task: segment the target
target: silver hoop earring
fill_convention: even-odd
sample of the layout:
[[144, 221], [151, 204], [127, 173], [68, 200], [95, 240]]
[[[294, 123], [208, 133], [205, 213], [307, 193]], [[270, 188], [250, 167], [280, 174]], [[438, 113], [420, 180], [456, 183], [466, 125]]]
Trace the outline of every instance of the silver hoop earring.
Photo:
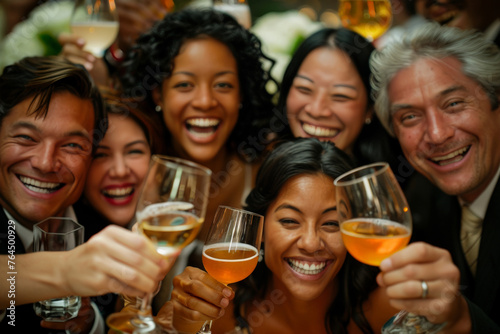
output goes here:
[[157, 112], [161, 112], [162, 111], [162, 107], [160, 105], [156, 105], [155, 110]]

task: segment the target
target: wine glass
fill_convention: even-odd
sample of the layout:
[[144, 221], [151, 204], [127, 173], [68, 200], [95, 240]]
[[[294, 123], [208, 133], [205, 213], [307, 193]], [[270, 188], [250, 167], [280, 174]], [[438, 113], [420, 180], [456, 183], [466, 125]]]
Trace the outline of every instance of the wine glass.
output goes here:
[[338, 12], [343, 26], [358, 33], [371, 42], [383, 35], [389, 28], [392, 22], [392, 10], [390, 0], [340, 0]]
[[[213, 277], [223, 284], [235, 283], [244, 279], [250, 275], [256, 267], [259, 255], [262, 236], [264, 217], [260, 215], [247, 211], [226, 206], [219, 206], [215, 215], [213, 223], [210, 228], [203, 249], [202, 261], [206, 271]], [[210, 334], [212, 321], [206, 321], [198, 333], [199, 334]]]
[[85, 39], [86, 43], [83, 49], [90, 52], [97, 57], [102, 57], [105, 51], [115, 40], [118, 34], [119, 28], [118, 16], [116, 6], [114, 0], [76, 0], [70, 21], [70, 27], [72, 33]]
[[251, 15], [250, 10], [248, 4], [246, 0], [213, 0], [213, 9], [221, 11], [233, 16], [241, 25], [247, 29], [251, 28]]
[[[345, 246], [351, 255], [360, 262], [377, 267], [383, 260], [405, 247], [409, 243], [412, 231], [412, 216], [405, 197], [392, 171], [387, 163], [381, 162], [371, 164], [354, 169], [336, 178], [334, 182], [336, 189], [337, 210], [339, 214], [340, 228]], [[441, 329], [446, 324], [432, 324], [425, 317], [416, 315], [403, 310], [385, 324], [382, 333], [386, 334], [393, 333], [406, 334], [415, 333], [416, 325], [426, 329], [425, 333], [432, 334]]]
[[[208, 200], [209, 189], [211, 178], [211, 171], [203, 166], [181, 159], [158, 155], [152, 155], [150, 166], [137, 204], [136, 215], [138, 226], [138, 232], [151, 240], [156, 248], [157, 252], [168, 258], [178, 255], [183, 248], [195, 239], [204, 221]], [[139, 313], [123, 312], [110, 315], [107, 320], [108, 326], [116, 332], [137, 333], [161, 333], [161, 329], [155, 324], [151, 310], [151, 301], [154, 294], [150, 294], [142, 300]]]

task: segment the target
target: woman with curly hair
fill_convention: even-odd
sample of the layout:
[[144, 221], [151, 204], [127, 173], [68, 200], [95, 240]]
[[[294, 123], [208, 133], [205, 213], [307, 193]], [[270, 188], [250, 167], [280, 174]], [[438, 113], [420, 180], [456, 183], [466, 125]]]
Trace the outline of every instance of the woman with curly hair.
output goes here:
[[[168, 154], [197, 162], [211, 169], [213, 173], [213, 180], [210, 192], [210, 200], [206, 221], [210, 222], [217, 207], [221, 203], [241, 207], [243, 200], [252, 187], [258, 159], [269, 139], [270, 130], [269, 121], [273, 108], [272, 97], [265, 88], [269, 82], [275, 82], [263, 66], [264, 62], [274, 62], [262, 53], [260, 42], [257, 37], [241, 26], [230, 15], [209, 9], [186, 9], [168, 15], [147, 33], [141, 36], [128, 54], [123, 64], [122, 82], [125, 93], [142, 105], [143, 109], [152, 114], [161, 114], [165, 127], [164, 138]], [[209, 224], [205, 225], [199, 236], [203, 239]]]
[[[141, 36], [126, 56], [123, 64], [121, 80], [125, 94], [137, 103], [139, 107], [153, 117], [158, 117], [158, 123], [163, 125], [163, 139], [167, 154], [196, 162], [212, 169], [212, 181], [209, 194], [210, 198], [204, 224], [198, 236], [198, 240], [204, 240], [218, 205], [223, 203], [235, 207], [241, 207], [248, 192], [252, 189], [261, 154], [270, 139], [271, 130], [269, 123], [273, 109], [272, 96], [266, 89], [269, 83], [277, 84], [272, 78], [269, 70], [264, 69], [264, 63], [273, 65], [273, 61], [262, 53], [260, 40], [243, 27], [230, 15], [209, 9], [186, 9], [167, 15], [149, 31]], [[186, 264], [201, 267], [201, 256], [202, 242], [191, 243], [179, 256], [176, 264], [164, 281], [154, 303], [159, 308], [169, 297], [172, 278], [185, 268]]]

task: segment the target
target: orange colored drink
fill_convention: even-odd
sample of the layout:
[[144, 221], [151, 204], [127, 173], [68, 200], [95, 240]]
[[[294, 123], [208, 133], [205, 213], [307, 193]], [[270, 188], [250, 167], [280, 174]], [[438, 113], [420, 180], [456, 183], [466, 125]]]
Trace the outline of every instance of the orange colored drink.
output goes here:
[[403, 225], [387, 220], [381, 219], [356, 218], [358, 219], [347, 220], [340, 225], [344, 243], [348, 251], [354, 258], [363, 263], [375, 266], [379, 266], [381, 261], [398, 251], [404, 248], [409, 242], [411, 235], [410, 231]]
[[244, 279], [250, 275], [256, 267], [258, 260], [258, 252], [256, 248], [247, 244], [237, 243], [218, 243], [206, 247], [203, 252], [202, 260], [206, 271], [213, 277], [223, 284], [235, 283]]

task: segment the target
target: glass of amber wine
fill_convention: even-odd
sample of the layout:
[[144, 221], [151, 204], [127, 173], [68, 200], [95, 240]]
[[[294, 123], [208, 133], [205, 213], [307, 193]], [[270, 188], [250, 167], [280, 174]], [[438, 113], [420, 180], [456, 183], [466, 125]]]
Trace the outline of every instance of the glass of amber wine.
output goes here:
[[372, 42], [381, 36], [390, 28], [392, 21], [392, 10], [390, 0], [340, 0], [338, 12], [340, 18], [343, 26], [358, 33], [371, 42]]
[[[240, 209], [237, 209], [226, 206], [219, 206], [215, 215], [213, 223], [210, 228], [203, 250], [202, 259], [205, 269], [209, 274], [220, 282], [226, 285], [240, 281], [249, 276], [255, 269], [258, 261], [262, 236], [264, 217], [258, 214]], [[211, 334], [211, 329], [212, 321], [206, 321], [198, 333], [199, 334]]]
[[[405, 247], [409, 243], [412, 231], [412, 216], [405, 197], [392, 171], [387, 163], [381, 162], [371, 164], [354, 169], [338, 177], [334, 182], [336, 189], [337, 210], [339, 214], [340, 228], [345, 246], [351, 255], [360, 262], [377, 267], [383, 260]], [[436, 333], [444, 324], [432, 324], [425, 317], [416, 315], [402, 310], [385, 325], [382, 331], [383, 334], [396, 333], [405, 334], [425, 332], [415, 331], [415, 327], [425, 328], [427, 334]]]
[[[138, 227], [137, 231], [152, 241], [158, 253], [168, 258], [177, 256], [181, 250], [195, 239], [204, 221], [208, 200], [211, 173], [209, 169], [195, 163], [182, 159], [158, 155], [153, 155], [147, 175], [137, 204], [136, 215]], [[156, 325], [152, 316], [151, 305], [153, 293], [142, 299], [138, 313], [128, 312], [122, 312], [113, 314], [108, 317], [107, 323], [113, 333], [162, 333], [161, 328]]]

